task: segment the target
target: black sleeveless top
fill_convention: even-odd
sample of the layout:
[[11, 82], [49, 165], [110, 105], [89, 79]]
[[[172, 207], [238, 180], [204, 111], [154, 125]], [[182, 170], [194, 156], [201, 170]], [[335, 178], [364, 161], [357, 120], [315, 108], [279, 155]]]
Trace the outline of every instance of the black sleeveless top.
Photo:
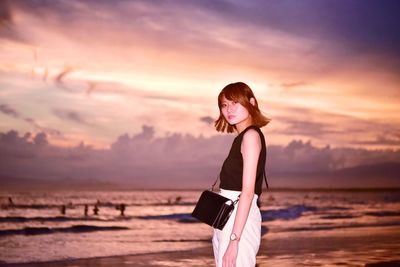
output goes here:
[[259, 133], [261, 141], [261, 149], [258, 161], [256, 175], [255, 187], [254, 192], [259, 196], [261, 195], [262, 189], [263, 178], [266, 160], [266, 145], [263, 133], [261, 131], [257, 126], [252, 125], [248, 127], [239, 134], [234, 140], [230, 151], [226, 159], [223, 164], [220, 174], [220, 188], [230, 190], [238, 191], [242, 191], [243, 160], [241, 152], [241, 145], [245, 132], [250, 129], [254, 129]]

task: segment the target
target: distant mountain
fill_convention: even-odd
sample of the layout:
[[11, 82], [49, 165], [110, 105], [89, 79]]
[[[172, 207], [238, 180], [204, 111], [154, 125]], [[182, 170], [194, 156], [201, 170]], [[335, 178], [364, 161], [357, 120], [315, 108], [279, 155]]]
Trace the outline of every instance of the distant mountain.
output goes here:
[[121, 186], [108, 182], [92, 180], [83, 180], [83, 181], [75, 179], [59, 179], [49, 180], [31, 177], [31, 178], [14, 177], [6, 176], [2, 176], [0, 179], [0, 188], [4, 190], [64, 190], [116, 190], [121, 189]]
[[321, 172], [314, 172], [311, 170], [308, 172], [274, 173], [272, 169], [268, 178], [271, 187], [308, 188], [388, 188], [395, 187], [400, 188], [400, 162], [383, 162], [374, 164], [362, 165], [331, 171]]
[[345, 168], [339, 170], [333, 171], [334, 175], [342, 176], [359, 177], [374, 177], [387, 178], [385, 179], [392, 178], [400, 180], [400, 162], [384, 162], [382, 163], [378, 163], [366, 165], [361, 165], [353, 167]]
[[327, 176], [332, 179], [336, 179], [336, 182], [340, 182], [347, 186], [354, 187], [400, 187], [400, 163], [394, 162], [384, 162], [375, 164], [361, 165], [342, 169], [334, 171]]
[[[310, 169], [309, 172], [294, 172], [288, 173], [269, 171], [267, 176], [271, 188], [336, 188], [400, 188], [400, 162], [384, 162], [373, 164], [356, 166], [332, 171], [320, 172], [314, 172]], [[66, 190], [112, 190], [149, 189], [199, 189], [198, 185], [193, 184], [187, 187], [182, 186], [182, 182], [179, 178], [175, 180], [169, 179], [167, 185], [160, 183], [160, 178], [146, 179], [134, 179], [135, 183], [123, 180], [99, 181], [94, 178], [83, 180], [71, 178], [55, 179], [49, 180], [32, 177], [28, 178], [4, 176], [0, 178], [0, 188], [8, 190], [51, 190], [55, 189]], [[214, 181], [210, 178], [210, 183]]]

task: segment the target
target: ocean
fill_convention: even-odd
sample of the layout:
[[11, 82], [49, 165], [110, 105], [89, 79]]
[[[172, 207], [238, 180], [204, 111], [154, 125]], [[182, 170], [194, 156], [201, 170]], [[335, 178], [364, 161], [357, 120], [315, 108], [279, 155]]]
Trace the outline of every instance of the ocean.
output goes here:
[[[111, 256], [187, 250], [199, 248], [209, 244], [212, 234], [212, 229], [192, 218], [190, 214], [201, 192], [197, 191], [146, 191], [94, 191], [0, 192], [0, 263], [24, 263]], [[320, 233], [341, 234], [343, 229], [365, 230], [396, 228], [400, 226], [400, 190], [299, 190], [271, 190], [263, 192], [261, 199], [262, 228], [263, 240], [267, 237], [272, 240], [276, 237], [289, 237], [294, 233]], [[388, 251], [383, 254], [385, 259], [400, 259], [400, 246], [392, 242], [387, 247]], [[393, 235], [393, 238], [400, 242], [400, 236]], [[98, 209], [98, 214], [94, 215], [95, 204]], [[121, 215], [121, 204], [126, 208]], [[262, 254], [268, 258], [268, 251]], [[85, 205], [88, 211], [85, 216]]]

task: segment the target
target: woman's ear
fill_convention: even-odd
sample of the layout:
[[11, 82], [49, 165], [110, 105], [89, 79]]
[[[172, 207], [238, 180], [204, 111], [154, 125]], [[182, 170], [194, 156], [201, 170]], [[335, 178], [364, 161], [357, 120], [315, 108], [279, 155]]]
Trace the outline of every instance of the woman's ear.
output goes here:
[[255, 98], [251, 97], [250, 100], [250, 102], [254, 107], [256, 104]]

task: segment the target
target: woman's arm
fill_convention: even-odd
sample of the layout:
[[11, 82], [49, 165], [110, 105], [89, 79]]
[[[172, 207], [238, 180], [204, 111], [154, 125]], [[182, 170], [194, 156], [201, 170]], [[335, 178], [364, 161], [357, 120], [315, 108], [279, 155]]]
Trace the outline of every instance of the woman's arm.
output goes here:
[[[237, 211], [232, 232], [240, 239], [247, 219], [254, 196], [254, 192], [257, 168], [259, 156], [261, 149], [261, 141], [258, 131], [251, 129], [244, 134], [241, 146], [241, 151], [243, 159], [242, 191], [240, 197]], [[238, 250], [238, 244], [239, 240], [230, 241], [230, 242], [223, 258], [223, 266], [235, 266]]]

